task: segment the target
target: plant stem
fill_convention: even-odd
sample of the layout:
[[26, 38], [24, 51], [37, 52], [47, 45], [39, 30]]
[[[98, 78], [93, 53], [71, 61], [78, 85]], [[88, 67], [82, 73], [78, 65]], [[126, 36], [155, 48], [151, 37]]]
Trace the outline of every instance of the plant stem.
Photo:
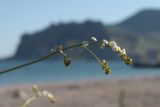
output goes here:
[[87, 47], [82, 45], [83, 48], [87, 50], [90, 54], [92, 54], [97, 61], [101, 64], [102, 63], [100, 59], [88, 48]]
[[[3, 74], [13, 71], [20, 68], [34, 64], [47, 59], [51, 57], [51, 56], [55, 56], [53, 55], [60, 53], [57, 51], [53, 52], [52, 52], [47, 55], [37, 59], [31, 61], [17, 66], [4, 70], [0, 71], [0, 75]], [[80, 47], [84, 44], [75, 44], [77, 45], [70, 46], [62, 49], [62, 51], [68, 50], [73, 48]], [[101, 44], [97, 42], [91, 42], [88, 44], [92, 45], [97, 44]]]
[[45, 56], [38, 59], [33, 60], [24, 64], [18, 65], [20, 66], [15, 66], [15, 67], [4, 70], [0, 72], [0, 75], [14, 70], [27, 66], [41, 61], [47, 59], [52, 56], [56, 54], [57, 53], [49, 53], [49, 54]]

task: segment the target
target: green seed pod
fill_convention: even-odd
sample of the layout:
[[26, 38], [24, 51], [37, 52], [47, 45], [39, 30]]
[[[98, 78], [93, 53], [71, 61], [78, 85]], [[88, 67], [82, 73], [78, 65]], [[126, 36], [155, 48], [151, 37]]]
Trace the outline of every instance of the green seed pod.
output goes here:
[[69, 57], [65, 56], [64, 57], [64, 64], [67, 68], [70, 64], [71, 62], [71, 59]]
[[107, 67], [109, 68], [105, 69], [105, 74], [108, 75], [111, 73], [111, 68]]
[[120, 53], [120, 56], [124, 61], [127, 65], [131, 65], [133, 62], [134, 61], [125, 54]]
[[108, 65], [108, 63], [104, 60], [102, 60], [101, 63], [102, 67], [105, 72], [106, 76], [107, 75], [111, 73], [111, 69]]
[[131, 58], [127, 57], [125, 60], [125, 62], [127, 65], [131, 65], [133, 62]]

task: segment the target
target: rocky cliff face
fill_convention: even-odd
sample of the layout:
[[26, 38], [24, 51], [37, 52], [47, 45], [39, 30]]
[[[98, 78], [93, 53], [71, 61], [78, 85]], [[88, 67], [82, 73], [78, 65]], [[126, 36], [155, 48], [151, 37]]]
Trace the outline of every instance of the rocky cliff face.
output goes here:
[[150, 32], [155, 32], [160, 31], [160, 10], [145, 10], [141, 11], [127, 19], [122, 22], [116, 25], [118, 26], [125, 29], [130, 30], [137, 33], [142, 33], [142, 34]]
[[[92, 36], [97, 36], [98, 39], [100, 39], [104, 38], [109, 39], [109, 37], [107, 34], [106, 29], [103, 24], [102, 24], [99, 22], [86, 21], [86, 22], [80, 24], [76, 23], [72, 23], [64, 24], [53, 25], [43, 30], [44, 31], [37, 32], [33, 34], [24, 34], [22, 37], [21, 42], [14, 57], [14, 58], [19, 59], [28, 59], [40, 57], [45, 55], [50, 52], [51, 49], [58, 45], [62, 45], [67, 46], [74, 44], [79, 43], [85, 40], [87, 40]], [[88, 53], [84, 52], [84, 50], [82, 49], [76, 49], [76, 51], [69, 51], [70, 55], [75, 58], [81, 58], [82, 55], [85, 58], [91, 58], [86, 56], [88, 56]], [[97, 47], [92, 47], [93, 50], [97, 51], [97, 54], [101, 55], [99, 56], [103, 56], [106, 55], [101, 52], [98, 52], [95, 48]]]
[[[134, 15], [120, 23], [114, 25], [106, 26], [99, 22], [88, 21], [81, 23], [71, 23], [65, 24], [61, 23], [57, 25], [52, 25], [45, 29], [41, 31], [38, 31], [32, 34], [24, 34], [21, 39], [21, 42], [18, 47], [15, 56], [12, 58], [17, 59], [30, 59], [40, 57], [45, 55], [53, 48], [57, 45], [62, 45], [66, 46], [78, 43], [84, 40], [88, 40], [91, 36], [95, 36], [99, 39], [106, 38], [106, 39], [115, 40], [122, 47], [126, 48], [129, 53], [130, 53], [132, 57], [136, 56], [139, 59], [143, 57], [149, 57], [153, 58], [153, 56], [158, 56], [160, 52], [159, 44], [160, 40], [160, 10], [144, 10]], [[92, 58], [82, 49], [76, 49], [73, 51], [69, 51], [69, 55], [73, 56], [72, 57], [80, 59], [81, 58], [88, 58], [86, 59]], [[93, 49], [97, 54], [103, 58], [115, 59], [115, 55], [109, 50], [106, 50], [107, 52], [102, 51], [95, 49], [97, 47], [92, 47], [92, 51]], [[154, 51], [154, 55], [153, 54]]]

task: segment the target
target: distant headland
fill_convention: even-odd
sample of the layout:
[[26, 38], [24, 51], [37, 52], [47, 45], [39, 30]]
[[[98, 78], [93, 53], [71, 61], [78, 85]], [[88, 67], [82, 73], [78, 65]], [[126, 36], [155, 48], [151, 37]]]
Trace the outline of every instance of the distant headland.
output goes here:
[[[129, 52], [130, 55], [137, 60], [157, 60], [160, 56], [160, 50], [159, 46], [160, 38], [160, 10], [144, 10], [137, 13], [125, 20], [120, 23], [119, 23], [112, 25], [106, 25], [100, 22], [96, 22], [94, 21], [88, 20], [82, 23], [71, 22], [66, 24], [65, 23], [53, 24], [42, 30], [31, 34], [27, 33], [22, 35], [21, 40], [21, 41], [18, 47], [15, 55], [10, 58], [11, 59], [30, 59], [40, 57], [46, 55], [50, 50], [51, 49], [58, 45], [62, 45], [66, 46], [78, 43], [84, 40], [88, 40], [91, 36], [97, 37], [100, 41], [103, 37], [109, 40], [114, 40], [122, 47], [126, 48], [127, 52]], [[90, 59], [90, 57], [83, 49], [81, 50], [78, 49], [77, 51], [72, 51], [74, 50], [69, 51], [70, 55], [73, 57], [77, 59], [83, 58], [88, 59]], [[116, 59], [116, 55], [109, 50], [107, 48], [106, 52], [95, 49], [97, 55], [101, 56], [103, 58]], [[95, 46], [91, 49], [94, 50]]]

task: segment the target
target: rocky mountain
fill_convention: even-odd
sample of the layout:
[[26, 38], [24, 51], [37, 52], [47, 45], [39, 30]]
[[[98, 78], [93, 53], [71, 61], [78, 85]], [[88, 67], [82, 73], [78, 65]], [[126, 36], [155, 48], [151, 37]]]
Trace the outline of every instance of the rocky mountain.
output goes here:
[[132, 16], [126, 20], [116, 25], [117, 26], [121, 27], [121, 28], [125, 29], [138, 33], [142, 33], [142, 34], [150, 32], [155, 32], [160, 31], [160, 10], [143, 10]]
[[[30, 59], [40, 57], [45, 55], [49, 53], [51, 49], [57, 46], [58, 45], [69, 46], [73, 44], [81, 43], [83, 41], [87, 40], [92, 36], [97, 36], [98, 39], [102, 39], [104, 38], [109, 39], [109, 35], [107, 34], [105, 26], [102, 23], [98, 22], [87, 21], [83, 23], [71, 23], [65, 24], [61, 23], [57, 25], [52, 25], [42, 31], [39, 31], [32, 34], [24, 34], [21, 39], [21, 43], [20, 43], [16, 53], [14, 57], [12, 58], [17, 59]], [[84, 51], [84, 49], [76, 49], [69, 51], [69, 55], [73, 57], [71, 58], [77, 58], [79, 59], [84, 58], [88, 58], [86, 59], [92, 58], [89, 54]], [[104, 52], [96, 49], [98, 47], [92, 47], [91, 46], [92, 50], [96, 51], [98, 55], [104, 57], [109, 56], [110, 59], [112, 52], [109, 52], [108, 55], [104, 54]]]
[[[41, 31], [37, 31], [37, 32], [31, 34], [27, 33], [22, 36], [21, 41], [21, 42], [14, 57], [12, 58], [17, 59], [28, 59], [40, 57], [47, 54], [49, 51], [57, 45], [62, 45], [66, 46], [74, 44], [84, 40], [88, 40], [91, 36], [95, 36], [99, 39], [105, 38], [110, 40], [114, 40], [120, 44], [120, 46], [126, 48], [130, 55], [138, 59], [156, 59], [158, 56], [160, 52], [159, 44], [160, 40], [160, 10], [143, 10], [123, 21], [114, 25], [105, 25], [100, 22], [88, 21], [86, 21], [82, 23], [64, 23], [56, 24], [58, 25], [53, 24], [47, 28]], [[69, 53], [72, 57], [80, 59], [83, 58], [88, 58], [86, 59], [92, 58], [82, 49], [76, 49], [73, 51], [69, 51]], [[115, 55], [110, 51], [106, 50], [108, 52], [101, 51], [96, 49], [96, 47], [92, 47], [92, 51], [93, 50], [100, 56], [104, 58], [106, 57], [110, 59], [115, 59]]]
[[129, 50], [137, 59], [142, 60], [157, 60], [157, 57], [159, 61], [160, 59], [160, 50], [159, 46], [160, 40], [160, 10], [155, 10], [151, 9], [153, 10], [144, 10], [137, 13], [122, 22], [115, 25], [108, 26], [108, 32], [110, 32], [109, 34], [113, 36], [111, 38], [115, 40], [115, 41], [119, 41], [121, 45]]

